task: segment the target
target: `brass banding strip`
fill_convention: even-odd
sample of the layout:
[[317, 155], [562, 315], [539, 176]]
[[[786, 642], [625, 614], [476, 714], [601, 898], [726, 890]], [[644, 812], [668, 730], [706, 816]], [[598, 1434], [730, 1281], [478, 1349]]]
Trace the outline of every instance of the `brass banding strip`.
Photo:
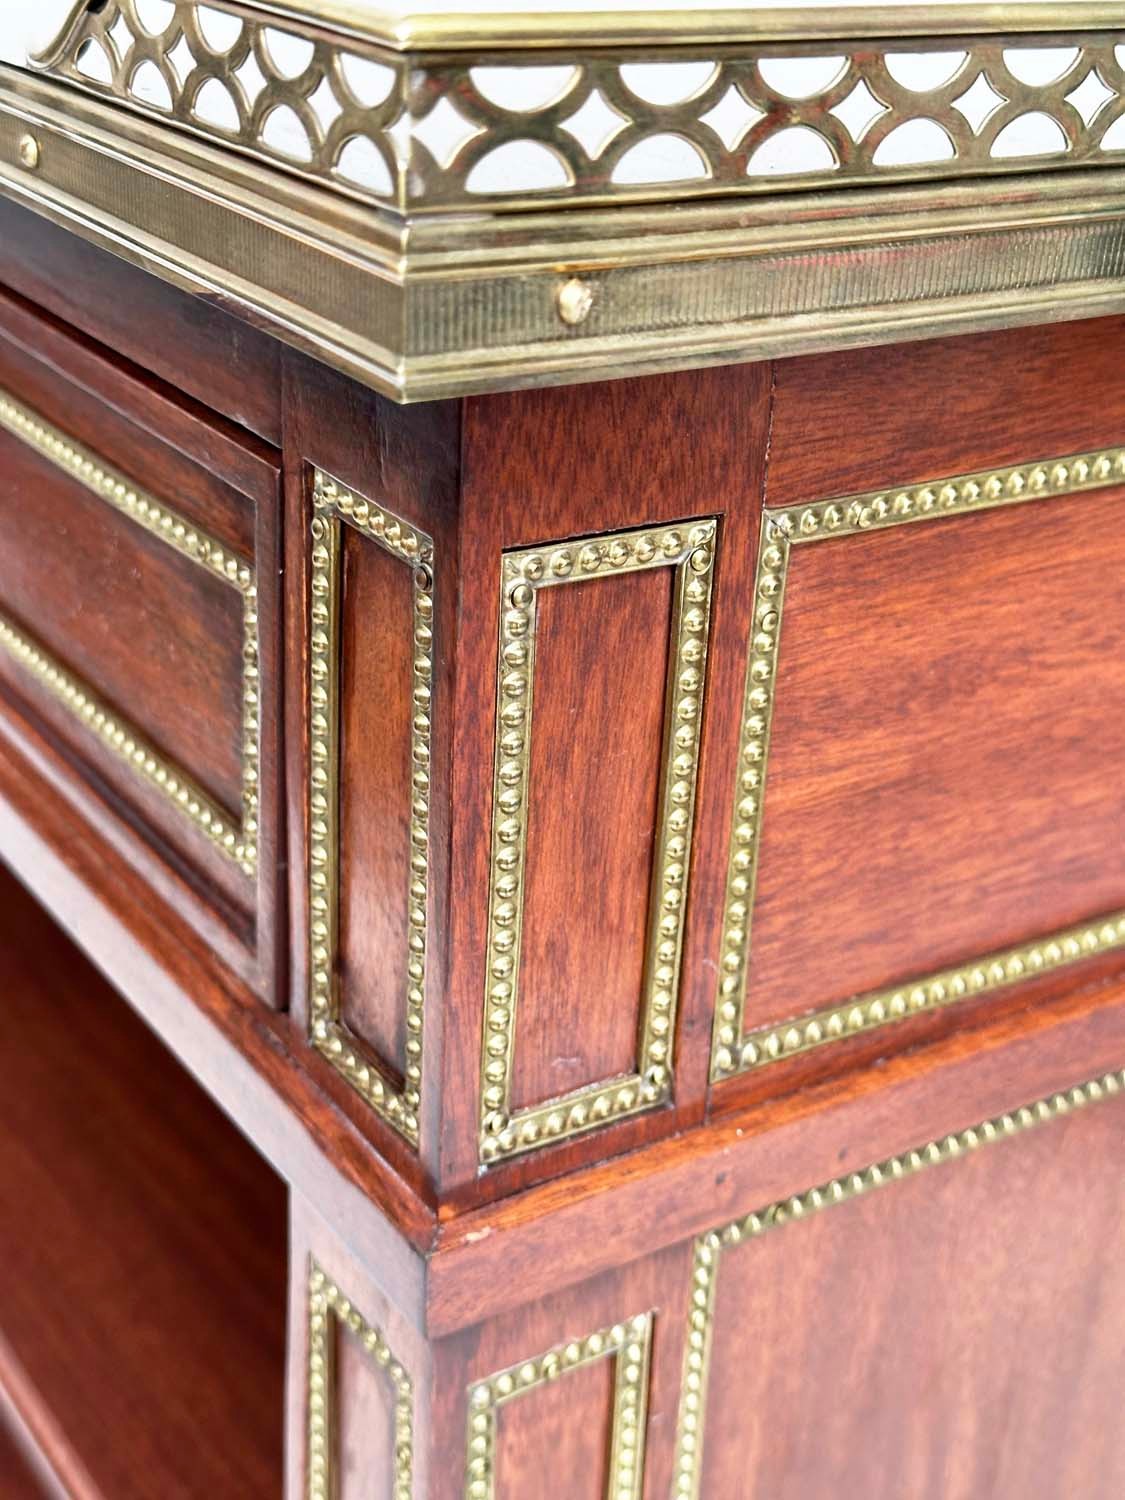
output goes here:
[[203, 530], [148, 493], [4, 391], [0, 390], [0, 426], [122, 515], [195, 564], [202, 567], [240, 593], [243, 618], [242, 669], [242, 817], [238, 824], [193, 779], [150, 744], [145, 736], [31, 638], [13, 621], [0, 613], [0, 647], [136, 773], [166, 796], [184, 817], [248, 875], [255, 873], [258, 857], [260, 695], [259, 690], [257, 594], [255, 570]]

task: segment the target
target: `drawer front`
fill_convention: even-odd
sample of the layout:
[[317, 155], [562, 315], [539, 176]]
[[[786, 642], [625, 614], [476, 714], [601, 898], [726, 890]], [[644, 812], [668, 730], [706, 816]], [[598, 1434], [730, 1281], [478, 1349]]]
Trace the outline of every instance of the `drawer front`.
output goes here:
[[74, 769], [72, 790], [135, 845], [157, 885], [243, 975], [271, 992], [268, 934], [272, 929], [274, 793], [270, 780], [271, 684], [273, 606], [258, 590], [263, 558], [273, 553], [277, 468], [184, 405], [162, 395], [19, 309], [0, 310], [0, 677]]

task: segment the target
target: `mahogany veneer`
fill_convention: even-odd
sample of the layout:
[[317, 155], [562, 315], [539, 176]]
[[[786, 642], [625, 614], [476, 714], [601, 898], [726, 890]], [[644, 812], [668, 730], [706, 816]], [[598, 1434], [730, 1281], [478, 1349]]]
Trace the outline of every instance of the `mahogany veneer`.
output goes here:
[[168, 1053], [8, 874], [3, 872], [0, 953], [0, 1151], [4, 1187], [0, 1202], [0, 1381], [22, 1424], [42, 1449], [65, 1492], [87, 1500], [167, 1495], [181, 1500], [278, 1495], [281, 1468], [286, 1232], [285, 1188]]
[[0, 211], [0, 825], [0, 1204], [0, 1401], [61, 1495], [313, 1500], [741, 1500], [746, 1495], [981, 1500], [1117, 1495], [1125, 1478], [1113, 1433], [1125, 1374], [1121, 1168], [1125, 1123], [1124, 653], [1125, 394], [1119, 317], [404, 407], [6, 202]]

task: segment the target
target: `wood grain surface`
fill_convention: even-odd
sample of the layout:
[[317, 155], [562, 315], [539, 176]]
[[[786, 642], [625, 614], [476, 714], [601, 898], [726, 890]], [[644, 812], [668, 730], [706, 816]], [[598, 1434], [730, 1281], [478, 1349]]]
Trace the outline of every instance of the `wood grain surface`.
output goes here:
[[277, 1496], [281, 1481], [286, 1244], [285, 1187], [12, 879], [4, 875], [0, 959], [0, 1092], [0, 1172], [4, 1186], [0, 1224], [0, 1328], [5, 1352], [0, 1380], [22, 1379], [53, 1416], [66, 1448], [56, 1461], [65, 1469], [72, 1455], [90, 1480], [81, 1498], [219, 1500]]
[[[1125, 845], [1125, 716], [1111, 706], [1125, 700], [1123, 492], [1113, 489], [793, 549], [782, 624], [746, 1013], [748, 1025], [768, 1024], [1125, 908], [1125, 864], [1110, 852]], [[1075, 984], [1071, 971], [1056, 974], [1054, 988]]]

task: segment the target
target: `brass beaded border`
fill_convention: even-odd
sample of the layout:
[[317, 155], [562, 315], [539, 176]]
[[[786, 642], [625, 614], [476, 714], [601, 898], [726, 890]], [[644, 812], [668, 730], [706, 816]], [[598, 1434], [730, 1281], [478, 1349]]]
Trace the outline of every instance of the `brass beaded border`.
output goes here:
[[753, 911], [766, 788], [766, 773], [789, 557], [794, 547], [893, 527], [1100, 489], [1125, 482], [1125, 449], [1115, 448], [970, 474], [789, 509], [763, 511], [730, 843], [711, 1068], [713, 1082], [975, 995], [996, 991], [1031, 976], [1066, 966], [1092, 954], [1125, 947], [1125, 910], [1109, 913], [1031, 941], [747, 1033], [744, 1028]]
[[676, 1459], [671, 1500], [699, 1500], [707, 1390], [717, 1281], [722, 1251], [789, 1224], [1038, 1126], [1078, 1109], [1125, 1092], [1125, 1069], [1110, 1072], [958, 1132], [946, 1135], [794, 1196], [774, 1202], [699, 1237], [695, 1243], [692, 1287], [677, 1430]]
[[414, 1392], [411, 1377], [390, 1348], [382, 1331], [367, 1321], [314, 1260], [310, 1258], [308, 1290], [308, 1420], [307, 1500], [334, 1500], [336, 1493], [333, 1470], [335, 1461], [335, 1375], [334, 1322], [348, 1329], [361, 1343], [373, 1362], [386, 1373], [395, 1394], [393, 1477], [393, 1500], [412, 1500], [414, 1456]]
[[[356, 494], [320, 469], [313, 470], [311, 541], [309, 708], [310, 735], [309, 798], [309, 849], [310, 951], [309, 1035], [313, 1044], [384, 1119], [416, 1147], [419, 1140], [428, 913], [433, 587], [434, 545], [430, 537], [383, 506]], [[413, 715], [411, 731], [412, 787], [408, 889], [408, 958], [406, 995], [406, 1068], [401, 1090], [391, 1083], [368, 1050], [340, 1020], [337, 974], [339, 882], [339, 607], [339, 564], [343, 523], [413, 569]]]
[[605, 1500], [640, 1500], [643, 1487], [649, 1371], [653, 1318], [649, 1312], [556, 1347], [531, 1360], [514, 1365], [470, 1386], [464, 1495], [466, 1500], [494, 1500], [496, 1413], [502, 1405], [578, 1369], [610, 1356], [616, 1363], [609, 1469]]
[[159, 501], [0, 388], [0, 426], [125, 517], [239, 592], [243, 608], [241, 781], [243, 814], [239, 825], [182, 770], [152, 747], [140, 732], [6, 617], [0, 614], [0, 647], [138, 774], [164, 794], [188, 820], [248, 875], [254, 875], [258, 861], [260, 701], [257, 590], [254, 569], [230, 552], [224, 545]]
[[[711, 518], [637, 529], [505, 553], [502, 564], [486, 990], [481, 1063], [481, 1161], [486, 1165], [660, 1105], [671, 1097], [672, 1057], [698, 764], [699, 732], [706, 672], [717, 521]], [[539, 1105], [513, 1112], [510, 1102], [518, 997], [532, 722], [537, 597], [540, 589], [670, 566], [677, 570], [670, 639], [659, 824], [647, 942], [644, 996], [636, 1072], [586, 1086]]]

